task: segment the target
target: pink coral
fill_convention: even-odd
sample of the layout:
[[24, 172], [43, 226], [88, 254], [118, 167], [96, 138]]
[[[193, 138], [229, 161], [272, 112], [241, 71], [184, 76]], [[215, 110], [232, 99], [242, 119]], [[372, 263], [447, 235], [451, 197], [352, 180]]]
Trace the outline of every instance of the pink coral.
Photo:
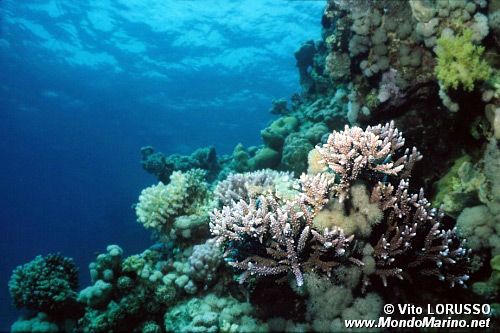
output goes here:
[[328, 138], [327, 142], [321, 146], [316, 147], [322, 157], [322, 163], [326, 164], [331, 170], [337, 174], [340, 179], [336, 189], [341, 200], [345, 199], [348, 195], [348, 189], [353, 181], [361, 177], [363, 172], [368, 171], [390, 175], [399, 176], [400, 178], [408, 177], [415, 162], [421, 159], [421, 155], [414, 146], [411, 152], [407, 148], [401, 155], [401, 150], [404, 145], [404, 139], [399, 131], [395, 127], [392, 121], [384, 126], [380, 125], [372, 127], [368, 126], [366, 130], [356, 127], [351, 128], [346, 125], [344, 131], [340, 132], [334, 131]]
[[[211, 214], [210, 229], [217, 243], [225, 246], [230, 265], [244, 271], [241, 282], [250, 276], [282, 275], [292, 272], [299, 286], [303, 284], [303, 271], [321, 271], [329, 276], [337, 266], [353, 264], [357, 266], [370, 265], [370, 269], [364, 270], [364, 287], [370, 284], [372, 276], [378, 276], [386, 286], [390, 277], [411, 281], [415, 275], [433, 276], [448, 282], [451, 286], [464, 284], [468, 277], [465, 273], [468, 250], [464, 248], [454, 229], [445, 229], [442, 222], [443, 213], [431, 207], [422, 190], [417, 194], [410, 193], [408, 180], [414, 163], [422, 158], [416, 148], [404, 150], [404, 138], [392, 123], [370, 127], [365, 130], [358, 127], [346, 128], [341, 132], [333, 132], [323, 146], [317, 148], [329, 170], [312, 175], [302, 175], [296, 188], [297, 192], [293, 198], [281, 198], [271, 192], [227, 205]], [[372, 249], [360, 259], [361, 253], [352, 245], [354, 236], [345, 234], [333, 221], [331, 228], [319, 230], [312, 220], [332, 199], [350, 205], [348, 194], [354, 181], [361, 181], [371, 189], [369, 205], [376, 205], [383, 216], [383, 221], [367, 235], [358, 235], [360, 243]], [[390, 182], [399, 183], [396, 187]]]
[[300, 180], [300, 194], [293, 200], [280, 199], [272, 195], [262, 195], [257, 199], [250, 198], [248, 202], [241, 200], [212, 213], [210, 227], [212, 233], [219, 244], [231, 242], [230, 249], [236, 249], [247, 248], [252, 254], [240, 261], [231, 261], [230, 265], [245, 271], [241, 278], [242, 283], [249, 275], [276, 275], [292, 271], [299, 286], [303, 284], [302, 270], [310, 270], [319, 269], [330, 275], [333, 267], [340, 264], [334, 260], [346, 260], [346, 249], [354, 237], [346, 237], [341, 229], [336, 228], [332, 230], [315, 230], [312, 225], [313, 218], [327, 201], [332, 179], [326, 174], [319, 174], [315, 176], [302, 176]]

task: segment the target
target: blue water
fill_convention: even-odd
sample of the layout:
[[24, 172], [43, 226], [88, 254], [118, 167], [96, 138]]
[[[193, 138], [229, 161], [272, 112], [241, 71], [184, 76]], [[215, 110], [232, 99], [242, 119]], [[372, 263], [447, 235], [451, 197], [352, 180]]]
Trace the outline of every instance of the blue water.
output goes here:
[[7, 330], [17, 314], [10, 305], [7, 282], [13, 268], [32, 259], [35, 255], [59, 251], [75, 259], [80, 268], [82, 285], [88, 284], [87, 264], [110, 243], [120, 244], [128, 253], [140, 252], [150, 244], [150, 235], [136, 221], [132, 206], [141, 190], [156, 180], [141, 169], [139, 147], [150, 144], [163, 153], [189, 153], [200, 146], [215, 145], [218, 154], [229, 153], [238, 141], [246, 145], [260, 144], [259, 132], [272, 117], [268, 110], [273, 98], [287, 97], [300, 90], [293, 52], [306, 40], [319, 39], [324, 1], [288, 1], [266, 0], [228, 1], [179, 1], [169, 0], [24, 1], [5, 0], [0, 2], [0, 243], [0, 330]]

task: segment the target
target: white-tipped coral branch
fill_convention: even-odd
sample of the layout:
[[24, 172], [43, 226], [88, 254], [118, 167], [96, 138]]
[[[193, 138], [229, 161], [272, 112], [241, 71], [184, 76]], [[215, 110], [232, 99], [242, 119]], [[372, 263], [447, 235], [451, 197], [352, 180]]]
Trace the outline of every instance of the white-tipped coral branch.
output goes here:
[[[231, 266], [245, 271], [241, 277], [242, 282], [251, 275], [264, 276], [292, 273], [300, 287], [303, 283], [303, 272], [308, 271], [320, 271], [329, 276], [338, 265], [363, 266], [366, 259], [374, 268], [365, 270], [364, 286], [369, 284], [370, 276], [378, 276], [386, 287], [392, 277], [411, 282], [414, 275], [434, 276], [453, 285], [463, 285], [467, 277], [465, 270], [468, 251], [464, 249], [454, 230], [446, 230], [442, 223], [442, 213], [432, 208], [422, 189], [416, 195], [410, 192], [408, 180], [413, 164], [422, 158], [416, 148], [404, 150], [404, 138], [392, 122], [382, 126], [368, 127], [365, 131], [358, 127], [347, 128], [342, 132], [333, 132], [323, 146], [317, 148], [329, 170], [311, 175], [302, 175], [294, 187], [296, 194], [291, 198], [282, 198], [272, 191], [227, 205], [211, 214], [210, 230], [218, 243], [226, 247], [226, 256]], [[369, 245], [373, 249], [368, 258], [358, 259], [355, 247], [351, 245], [355, 235], [345, 235], [343, 230], [338, 227], [334, 218], [329, 227], [322, 229], [313, 220], [323, 208], [334, 199], [344, 207], [360, 205], [359, 196], [350, 198], [348, 194], [356, 187], [363, 189], [371, 187], [371, 196], [366, 195], [365, 205], [376, 206], [378, 226], [365, 233], [356, 233], [361, 243]], [[353, 185], [355, 180], [361, 184]]]
[[459, 270], [466, 268], [463, 264], [467, 259], [468, 251], [463, 248], [463, 242], [459, 240], [454, 229], [444, 231], [441, 220], [443, 216], [442, 212], [432, 208], [421, 189], [418, 195], [408, 193], [409, 181], [401, 180], [399, 185], [395, 191], [393, 186], [380, 183], [375, 186], [372, 193], [372, 200], [377, 202], [387, 217], [387, 227], [379, 239], [375, 247], [373, 256], [376, 262], [376, 269], [375, 274], [381, 278], [386, 287], [388, 278], [393, 277], [401, 279], [410, 279], [414, 273], [427, 276], [434, 276], [443, 281], [447, 281], [452, 287], [456, 284], [463, 285], [468, 276]]
[[345, 199], [348, 195], [348, 190], [352, 182], [360, 177], [364, 171], [374, 171], [386, 175], [399, 176], [403, 174], [408, 175], [415, 161], [417, 161], [422, 157], [414, 147], [411, 152], [407, 149], [401, 156], [396, 158], [405, 141], [400, 132], [394, 126], [394, 122], [368, 128], [364, 130], [358, 127], [345, 127], [344, 131], [340, 132], [334, 131], [328, 138], [327, 142], [321, 146], [316, 147], [322, 157], [321, 162], [327, 165], [340, 178], [337, 188], [338, 195], [341, 200]]
[[[229, 265], [246, 271], [240, 278], [241, 283], [250, 275], [266, 276], [292, 272], [299, 286], [303, 285], [303, 279], [302, 275], [304, 270], [326, 270], [328, 274], [336, 264], [335, 260], [347, 260], [346, 249], [354, 237], [346, 237], [341, 229], [317, 231], [312, 228], [312, 220], [327, 201], [331, 185], [331, 180], [329, 176], [319, 174], [315, 176], [303, 175], [300, 180], [300, 193], [292, 200], [280, 199], [271, 194], [260, 196], [256, 199], [251, 199], [247, 202], [242, 200], [237, 203], [233, 201], [230, 206], [225, 206], [220, 210], [215, 210], [211, 215], [210, 230], [219, 244], [226, 244], [228, 249], [228, 255], [235, 255]], [[251, 253], [246, 258], [242, 253]]]

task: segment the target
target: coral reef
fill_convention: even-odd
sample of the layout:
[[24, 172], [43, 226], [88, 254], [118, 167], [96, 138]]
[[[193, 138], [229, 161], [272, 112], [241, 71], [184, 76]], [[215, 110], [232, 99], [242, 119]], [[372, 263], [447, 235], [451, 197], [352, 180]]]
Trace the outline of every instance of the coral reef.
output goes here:
[[195, 294], [200, 290], [205, 290], [215, 284], [220, 277], [217, 270], [222, 262], [222, 253], [211, 239], [204, 243], [187, 248], [183, 251], [177, 252], [164, 246], [156, 246], [149, 249], [140, 254], [122, 258], [122, 249], [116, 245], [109, 245], [106, 253], [98, 255], [95, 262], [88, 267], [94, 284], [80, 291], [77, 300], [85, 306], [85, 311], [76, 324], [76, 331], [89, 332], [121, 331], [135, 329], [158, 331], [163, 331], [163, 317], [164, 313], [187, 295]]
[[188, 259], [188, 271], [187, 275], [195, 281], [203, 284], [206, 286], [210, 284], [217, 279], [217, 270], [222, 262], [222, 252], [213, 239], [210, 239], [202, 244], [193, 246], [193, 252]]
[[346, 190], [350, 187], [351, 182], [356, 179], [363, 176], [362, 173], [373, 172], [394, 176], [398, 176], [400, 180], [410, 176], [413, 164], [421, 158], [420, 154], [414, 146], [411, 152], [407, 148], [401, 155], [400, 151], [404, 144], [404, 140], [401, 133], [394, 126], [394, 122], [383, 126], [368, 127], [365, 131], [358, 127], [349, 128], [346, 124], [344, 131], [340, 132], [334, 131], [329, 137], [325, 144], [316, 148], [319, 152], [322, 158], [322, 163], [325, 163], [334, 173], [340, 177], [339, 183], [336, 186], [336, 191], [341, 201], [346, 198], [347, 194]]
[[454, 216], [465, 208], [479, 202], [478, 197], [478, 191], [484, 190], [485, 179], [484, 174], [472, 166], [470, 155], [465, 155], [456, 160], [446, 175], [436, 182], [437, 192], [433, 201], [435, 207], [441, 206], [444, 211], [449, 215]]
[[188, 156], [174, 154], [167, 156], [160, 152], [156, 152], [152, 146], [141, 147], [141, 154], [142, 156], [141, 163], [144, 169], [149, 173], [153, 174], [157, 179], [165, 184], [168, 184], [171, 174], [175, 171], [180, 171], [184, 172], [193, 169], [200, 169], [205, 170], [207, 179], [211, 180], [215, 179], [220, 171], [220, 168], [215, 149], [213, 146], [198, 149]]
[[[458, 206], [461, 210], [457, 220], [457, 228], [460, 234], [467, 239], [470, 247], [475, 250], [487, 249], [491, 249], [492, 257], [500, 253], [500, 182], [497, 177], [500, 171], [500, 151], [496, 140], [492, 139], [488, 144], [484, 152], [483, 158], [473, 167], [468, 164], [463, 163], [469, 170], [467, 180], [466, 184], [472, 184], [475, 186], [463, 186], [464, 181], [461, 182], [460, 187], [454, 189], [456, 192], [449, 192], [455, 195], [451, 198], [458, 198], [452, 202], [454, 207]], [[463, 197], [467, 198], [467, 195], [470, 199], [463, 204]], [[471, 178], [470, 172], [474, 173]], [[456, 204], [457, 200], [461, 205]]]
[[125, 257], [122, 248], [112, 244], [89, 265], [91, 285], [77, 291], [76, 269], [72, 261], [59, 255], [40, 256], [15, 270], [8, 285], [16, 307], [31, 311], [13, 324], [12, 331], [48, 331], [105, 332], [112, 331], [173, 332], [346, 331], [345, 319], [378, 319], [384, 304], [487, 303], [492, 305], [491, 323], [499, 326], [500, 234], [500, 82], [498, 52], [500, 48], [500, 5], [487, 0], [392, 1], [327, 0], [323, 15], [321, 40], [305, 42], [295, 53], [302, 92], [270, 102], [272, 118], [260, 133], [262, 143], [253, 147], [237, 144], [231, 154], [218, 156], [213, 147], [199, 148], [189, 155], [166, 155], [148, 146], [141, 149], [143, 168], [160, 182], [143, 190], [135, 207], [138, 222], [154, 233], [156, 243], [141, 253]]
[[257, 171], [240, 174], [241, 173], [232, 174], [228, 175], [227, 178], [217, 184], [214, 193], [222, 205], [230, 204], [233, 201], [237, 202], [241, 200], [246, 200], [257, 197], [261, 194], [272, 192], [278, 193], [280, 197], [289, 195], [293, 190], [295, 184], [295, 180], [292, 174], [287, 172], [279, 172], [274, 170], [266, 169]]
[[316, 215], [313, 220], [313, 225], [319, 230], [326, 228], [339, 227], [347, 234], [353, 234], [365, 236], [369, 236], [372, 231], [372, 227], [376, 225], [381, 221], [383, 214], [377, 203], [370, 202], [370, 197], [366, 188], [362, 183], [352, 185], [349, 192], [350, 202], [349, 208], [344, 203], [337, 199], [330, 200], [329, 204]]
[[313, 274], [306, 274], [304, 288], [307, 298], [307, 311], [306, 315], [311, 323], [312, 329], [316, 332], [321, 332], [336, 331], [340, 332], [344, 330], [343, 320], [360, 318], [369, 319], [376, 319], [380, 316], [383, 302], [380, 296], [374, 293], [369, 293], [365, 296], [359, 297], [354, 297], [350, 289], [340, 285], [333, 284], [329, 279]]
[[472, 287], [475, 293], [484, 296], [489, 299], [495, 299], [498, 295], [500, 287], [500, 255], [497, 255], [490, 260], [490, 264], [492, 271], [491, 275], [487, 281], [482, 281], [474, 283]]
[[272, 114], [283, 115], [285, 115], [289, 113], [289, 110], [287, 106], [287, 102], [286, 99], [282, 98], [281, 99], [273, 100], [272, 101], [272, 106], [269, 112]]

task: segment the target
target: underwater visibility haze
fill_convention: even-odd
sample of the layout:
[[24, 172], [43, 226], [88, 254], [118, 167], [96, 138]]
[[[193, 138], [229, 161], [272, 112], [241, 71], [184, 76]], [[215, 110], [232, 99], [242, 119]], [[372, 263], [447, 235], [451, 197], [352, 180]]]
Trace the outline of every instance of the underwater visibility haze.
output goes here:
[[424, 330], [465, 331], [478, 328], [488, 332], [500, 331], [500, 55], [500, 2], [495, 0], [338, 0], [292, 1], [258, 0], [232, 1], [118, 0], [114, 1], [8, 0], [0, 1], [0, 117], [1, 193], [0, 332], [319, 332]]

